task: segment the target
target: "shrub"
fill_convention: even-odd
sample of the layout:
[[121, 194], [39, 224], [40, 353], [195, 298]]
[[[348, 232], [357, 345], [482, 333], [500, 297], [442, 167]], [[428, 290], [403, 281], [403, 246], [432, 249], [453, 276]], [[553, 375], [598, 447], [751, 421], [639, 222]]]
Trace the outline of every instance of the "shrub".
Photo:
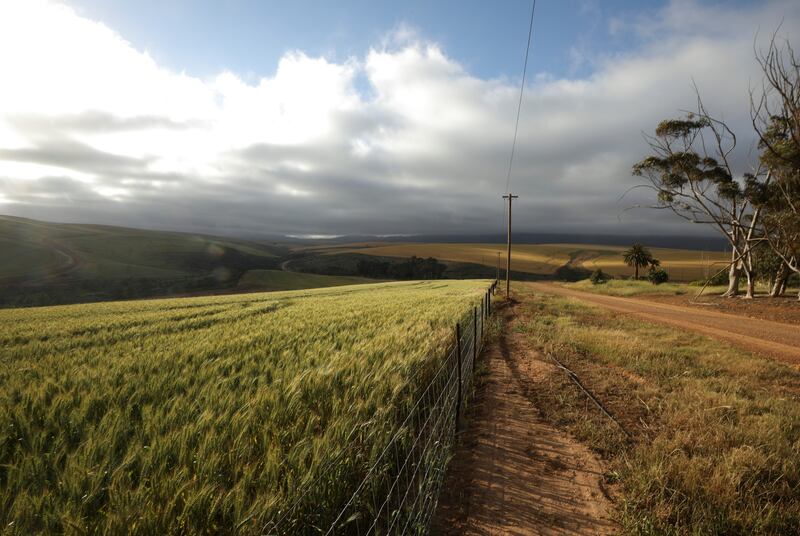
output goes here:
[[668, 273], [664, 269], [653, 267], [650, 268], [647, 278], [652, 284], [657, 285], [667, 282], [669, 278]]
[[596, 269], [590, 276], [590, 280], [593, 285], [603, 284], [608, 281], [608, 276], [600, 269]]
[[728, 271], [725, 270], [711, 277], [708, 281], [709, 285], [716, 286], [723, 286], [728, 285], [729, 281]]

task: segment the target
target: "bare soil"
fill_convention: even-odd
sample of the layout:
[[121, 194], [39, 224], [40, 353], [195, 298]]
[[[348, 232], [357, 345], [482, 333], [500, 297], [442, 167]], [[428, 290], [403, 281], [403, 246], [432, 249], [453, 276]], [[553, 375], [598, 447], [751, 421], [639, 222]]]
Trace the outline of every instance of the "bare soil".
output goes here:
[[684, 295], [678, 296], [639, 296], [637, 299], [701, 309], [709, 309], [730, 314], [790, 324], [800, 324], [800, 302], [797, 297], [794, 292], [789, 295], [770, 299], [767, 295], [758, 295], [755, 299], [733, 298], [724, 298], [717, 296], [701, 296], [695, 299], [691, 296]]
[[800, 364], [800, 330], [796, 323], [787, 323], [755, 317], [743, 322], [742, 314], [732, 314], [716, 310], [711, 306], [676, 304], [651, 298], [626, 298], [588, 293], [545, 283], [530, 283], [531, 287], [540, 292], [579, 299], [585, 302], [601, 306], [623, 314], [630, 314], [652, 321], [687, 329], [727, 341], [747, 350], [795, 365]]
[[536, 357], [514, 328], [516, 320], [512, 307], [504, 309], [507, 324], [504, 335], [484, 352], [482, 361], [487, 373], [480, 379], [466, 416], [466, 426], [448, 470], [432, 528], [432, 534], [451, 535], [537, 535], [614, 534], [618, 527], [612, 520], [614, 507], [603, 486], [604, 465], [589, 449], [566, 433], [547, 423], [526, 393], [530, 386], [553, 373], [553, 366]]

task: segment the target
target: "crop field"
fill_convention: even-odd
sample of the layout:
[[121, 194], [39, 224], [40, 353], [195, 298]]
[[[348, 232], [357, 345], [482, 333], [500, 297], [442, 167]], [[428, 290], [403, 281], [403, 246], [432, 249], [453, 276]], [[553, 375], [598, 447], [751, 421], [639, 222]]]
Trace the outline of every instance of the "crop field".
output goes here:
[[240, 279], [237, 285], [238, 289], [245, 290], [281, 291], [340, 286], [369, 283], [374, 284], [376, 280], [349, 276], [335, 276], [282, 271], [278, 270], [248, 270]]
[[[624, 264], [621, 253], [630, 246], [613, 246], [578, 244], [521, 244], [513, 246], [513, 270], [543, 275], [554, 275], [559, 268], [569, 265], [574, 268], [584, 268], [588, 270], [600, 269], [616, 277], [626, 277], [632, 275], [632, 269]], [[440, 260], [472, 263], [495, 267], [500, 253], [501, 270], [505, 265], [505, 244], [415, 243], [396, 244], [376, 243], [364, 243], [324, 248], [310, 248], [330, 255], [340, 253], [359, 253], [367, 255], [394, 257], [409, 257], [413, 255], [424, 257], [434, 257]], [[702, 252], [693, 250], [650, 248], [654, 256], [659, 259], [673, 280], [686, 281], [695, 280], [714, 273], [725, 266], [729, 255], [721, 252]]]
[[[329, 254], [340, 253], [361, 253], [369, 255], [393, 257], [434, 257], [440, 260], [480, 264], [493, 267], [497, 266], [498, 252], [501, 256], [502, 266], [505, 266], [505, 246], [501, 244], [462, 244], [428, 243], [411, 243], [407, 244], [374, 244], [353, 247], [349, 246], [334, 248], [328, 251]], [[569, 251], [560, 245], [514, 245], [514, 270], [540, 274], [551, 274], [570, 260]]]
[[[725, 267], [730, 260], [730, 254], [721, 252], [702, 252], [694, 250], [688, 250], [657, 248], [649, 248], [653, 256], [661, 261], [661, 266], [669, 272], [671, 279], [679, 281], [692, 281], [709, 277]], [[622, 252], [628, 248], [620, 247], [609, 247], [603, 254], [587, 259], [582, 263], [589, 270], [601, 269], [610, 275], [625, 277], [633, 275], [633, 269], [623, 263]]]
[[[388, 433], [396, 429], [423, 384], [451, 344], [453, 324], [480, 302], [489, 282], [471, 281], [386, 283], [289, 292], [0, 310], [0, 521], [6, 533], [226, 533], [257, 534], [289, 504], [299, 504], [293, 511], [308, 527], [331, 517], [364, 475], [364, 467], [384, 445]], [[341, 451], [347, 441], [355, 447]]]

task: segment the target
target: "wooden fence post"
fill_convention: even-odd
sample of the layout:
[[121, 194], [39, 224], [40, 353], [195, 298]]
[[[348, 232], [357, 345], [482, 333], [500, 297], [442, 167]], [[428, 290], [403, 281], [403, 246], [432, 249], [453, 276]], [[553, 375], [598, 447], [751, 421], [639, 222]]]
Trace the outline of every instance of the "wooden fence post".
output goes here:
[[456, 323], [456, 337], [457, 359], [457, 383], [458, 381], [457, 390], [456, 413], [455, 421], [456, 429], [458, 429], [458, 425], [460, 418], [461, 406], [462, 388], [461, 384], [462, 382], [461, 378], [462, 372], [461, 339], [461, 333], [460, 324]]
[[473, 307], [473, 354], [472, 371], [474, 372], [476, 364], [477, 354], [477, 346], [478, 342], [477, 335], [477, 307]]
[[484, 298], [481, 303], [481, 316], [480, 314], [481, 320], [481, 340], [483, 340], [485, 321], [486, 316], [485, 315], [485, 295]]

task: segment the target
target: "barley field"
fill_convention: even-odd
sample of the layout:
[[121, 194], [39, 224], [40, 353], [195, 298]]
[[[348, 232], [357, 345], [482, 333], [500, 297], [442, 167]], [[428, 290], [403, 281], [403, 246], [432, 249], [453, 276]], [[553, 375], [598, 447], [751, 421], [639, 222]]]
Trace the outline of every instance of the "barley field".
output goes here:
[[386, 442], [452, 340], [452, 325], [481, 301], [489, 282], [469, 281], [387, 283], [289, 292], [0, 310], [0, 520], [5, 533], [144, 534], [209, 533], [258, 534], [291, 503], [309, 528], [338, 509], [363, 475], [363, 467]]

